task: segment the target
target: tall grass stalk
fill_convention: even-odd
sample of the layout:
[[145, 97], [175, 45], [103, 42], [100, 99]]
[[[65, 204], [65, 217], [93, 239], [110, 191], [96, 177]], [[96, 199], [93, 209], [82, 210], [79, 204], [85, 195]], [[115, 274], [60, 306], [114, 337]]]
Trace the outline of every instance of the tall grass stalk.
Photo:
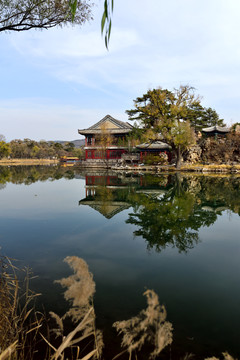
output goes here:
[[[17, 275], [18, 270], [8, 258], [0, 257], [0, 360], [31, 360], [39, 358], [36, 346], [40, 335], [46, 345], [46, 355], [43, 360], [79, 360], [98, 359], [102, 358], [103, 340], [101, 331], [97, 329], [95, 323], [96, 317], [93, 302], [93, 296], [95, 292], [95, 283], [85, 261], [77, 257], [68, 257], [64, 259], [73, 270], [74, 274], [68, 277], [57, 281], [65, 289], [64, 298], [70, 302], [70, 309], [61, 317], [53, 312], [49, 313], [57, 325], [50, 332], [58, 339], [58, 345], [53, 342], [51, 336], [40, 334], [40, 328], [43, 323], [43, 315], [34, 311], [34, 298], [40, 294], [34, 294], [29, 288], [29, 282], [31, 275], [28, 269], [24, 269], [25, 273], [24, 287], [19, 281]], [[129, 360], [133, 358], [137, 359], [139, 354], [146, 343], [151, 344], [151, 352], [143, 358], [150, 359], [160, 358], [160, 354], [165, 347], [172, 343], [172, 324], [166, 320], [166, 310], [164, 306], [159, 304], [158, 295], [152, 290], [146, 290], [144, 294], [147, 299], [147, 307], [134, 317], [127, 320], [115, 322], [113, 325], [122, 337], [122, 346], [124, 350], [112, 359], [119, 359], [128, 352]], [[65, 333], [64, 323], [67, 318], [71, 320], [74, 329]], [[224, 360], [235, 360], [226, 352], [222, 354]], [[193, 354], [186, 354], [183, 360], [193, 359]], [[215, 357], [209, 357], [204, 360], [221, 360]]]
[[28, 268], [23, 269], [24, 275], [24, 279], [22, 283], [20, 281], [17, 274], [19, 271], [9, 258], [1, 256], [0, 259], [0, 360], [10, 358], [13, 360], [17, 359], [20, 360], [32, 359], [35, 349], [34, 345], [36, 342], [37, 335], [42, 323], [42, 316], [34, 312], [34, 299], [39, 295], [32, 292], [29, 288], [29, 282], [31, 278], [31, 274]]

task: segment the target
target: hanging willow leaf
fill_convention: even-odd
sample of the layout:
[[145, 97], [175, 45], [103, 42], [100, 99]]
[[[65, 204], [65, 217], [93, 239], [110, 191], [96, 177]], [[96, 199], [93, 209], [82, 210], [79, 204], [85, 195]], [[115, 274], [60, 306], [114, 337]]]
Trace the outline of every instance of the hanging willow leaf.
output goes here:
[[72, 23], [74, 20], [77, 8], [77, 1], [79, 0], [70, 0], [69, 2], [70, 4], [72, 16]]
[[109, 42], [111, 31], [112, 22], [110, 18], [108, 33], [108, 42]]
[[101, 33], [103, 34], [105, 24], [107, 16], [107, 15], [105, 11], [104, 12], [102, 16], [101, 25]]
[[108, 50], [108, 48], [111, 32], [112, 23], [111, 19], [113, 11], [114, 4], [114, 0], [104, 0], [104, 9], [101, 21], [101, 30], [102, 36], [105, 31], [105, 45]]

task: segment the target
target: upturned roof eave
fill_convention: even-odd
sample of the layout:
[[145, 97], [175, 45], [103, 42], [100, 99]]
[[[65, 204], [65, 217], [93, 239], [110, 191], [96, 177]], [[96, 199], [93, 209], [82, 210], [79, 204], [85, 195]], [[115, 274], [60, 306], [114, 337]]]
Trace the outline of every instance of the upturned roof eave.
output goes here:
[[207, 133], [212, 133], [216, 132], [221, 133], [226, 133], [230, 132], [230, 129], [226, 127], [222, 127], [215, 125], [217, 126], [207, 127], [209, 128], [204, 128], [203, 127], [202, 132]]
[[155, 143], [154, 142], [150, 144], [148, 143], [144, 143], [136, 146], [137, 148], [141, 150], [141, 149], [144, 150], [150, 149], [151, 150], [171, 150], [171, 146], [163, 142], [159, 142]]
[[[107, 146], [106, 149], [112, 150], [117, 149], [115, 150], [124, 149], [128, 149], [128, 147], [120, 146], [116, 146], [112, 145], [114, 146]], [[93, 150], [97, 149], [98, 151], [98, 149], [102, 150], [104, 148], [101, 146], [85, 146], [84, 149], [87, 150]]]
[[[109, 114], [107, 115], [99, 121], [93, 125], [86, 129], [82, 129], [78, 130], [79, 133], [84, 135], [87, 134], [97, 133], [100, 131], [101, 133], [101, 125], [108, 121], [113, 124], [113, 128], [107, 129], [111, 132], [117, 131], [119, 131], [123, 133], [127, 131], [129, 132], [130, 131], [133, 129], [133, 126], [127, 122], [125, 122], [118, 120], [114, 118], [110, 115]], [[88, 133], [86, 133], [86, 131], [91, 131]]]
[[[84, 135], [88, 135], [101, 134], [102, 130], [100, 129], [82, 129], [84, 130], [79, 129], [78, 132], [79, 134]], [[132, 131], [132, 129], [123, 129], [118, 128], [120, 129], [107, 129], [107, 133], [108, 132], [111, 134], [126, 134]]]

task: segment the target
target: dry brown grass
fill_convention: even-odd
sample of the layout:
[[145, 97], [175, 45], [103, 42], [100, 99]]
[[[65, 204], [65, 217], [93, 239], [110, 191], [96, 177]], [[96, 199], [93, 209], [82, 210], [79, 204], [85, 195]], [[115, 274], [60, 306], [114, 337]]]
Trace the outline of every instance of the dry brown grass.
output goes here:
[[[10, 259], [1, 256], [0, 261], [1, 272], [0, 275], [0, 360], [11, 358], [12, 359], [29, 359], [33, 358], [34, 346], [39, 329], [41, 327], [42, 317], [33, 312], [34, 303], [33, 305], [34, 300], [37, 295], [30, 291], [29, 286], [29, 282], [31, 275], [28, 268], [21, 270], [25, 272], [25, 278], [22, 284], [19, 282], [17, 274], [18, 270], [12, 263]], [[30, 337], [31, 339], [31, 345], [29, 345]]]
[[138, 315], [128, 320], [116, 322], [113, 325], [119, 333], [123, 335], [122, 342], [122, 347], [128, 351], [130, 360], [133, 352], [134, 351], [139, 351], [147, 341], [153, 345], [153, 350], [148, 358], [156, 358], [166, 346], [172, 343], [172, 324], [166, 321], [167, 312], [164, 306], [159, 304], [158, 295], [152, 290], [148, 290], [143, 294], [146, 296], [148, 305], [146, 309], [142, 310]]
[[[93, 304], [93, 296], [95, 292], [95, 283], [86, 263], [83, 259], [73, 256], [65, 259], [75, 274], [57, 281], [65, 290], [64, 297], [71, 304], [69, 309], [62, 317], [51, 311], [51, 316], [55, 321], [56, 325], [51, 332], [60, 340], [57, 347], [48, 339], [41, 334], [42, 338], [45, 340], [48, 356], [43, 358], [49, 360], [68, 359], [77, 360], [100, 359], [102, 354], [103, 340], [101, 331], [97, 330], [95, 324], [96, 317]], [[35, 321], [29, 322], [30, 314], [34, 312], [31, 304], [36, 295], [31, 292], [28, 285], [30, 277], [29, 270], [25, 269], [26, 277], [24, 290], [21, 294], [20, 284], [16, 274], [17, 270], [8, 258], [0, 258], [1, 271], [0, 282], [0, 360], [22, 360], [35, 358], [35, 344], [42, 322], [42, 317], [39, 321], [35, 313]], [[158, 295], [152, 290], [147, 290], [144, 294], [147, 299], [147, 307], [136, 316], [128, 320], [117, 322], [113, 324], [119, 334], [123, 335], [122, 344], [124, 351], [113, 358], [115, 359], [128, 352], [130, 360], [134, 352], [137, 360], [137, 353], [147, 343], [152, 345], [152, 351], [145, 359], [152, 359], [157, 358], [165, 347], [172, 343], [172, 324], [166, 320], [167, 313], [165, 307], [159, 304]], [[73, 330], [65, 334], [64, 323], [67, 318], [72, 320]], [[227, 353], [223, 353], [223, 360], [235, 360]], [[193, 358], [192, 354], [186, 354], [184, 360]], [[204, 360], [221, 360], [215, 357], [209, 357]], [[19, 306], [22, 298], [24, 306]], [[27, 339], [31, 334], [31, 342]]]
[[[224, 352], [222, 353], [223, 357], [223, 360], [238, 360], [236, 359], [235, 359], [226, 352]], [[204, 360], [220, 360], [219, 358], [213, 357], [209, 357], [211, 358], [207, 358]]]
[[4, 165], [9, 166], [9, 165], [13, 166], [22, 165], [42, 165], [55, 164], [59, 163], [59, 160], [47, 159], [12, 159], [2, 158], [4, 159], [0, 159], [0, 165]]
[[[55, 321], [57, 326], [52, 331], [55, 335], [57, 337], [61, 338], [61, 344], [56, 349], [46, 338], [45, 340], [53, 351], [52, 350], [51, 360], [61, 359], [65, 359], [65, 351], [70, 348], [73, 355], [73, 359], [77, 359], [82, 352], [82, 343], [84, 340], [84, 347], [88, 346], [91, 350], [82, 359], [86, 359], [91, 358], [100, 359], [102, 353], [103, 345], [102, 332], [96, 328], [95, 323], [96, 318], [93, 303], [93, 296], [95, 292], [95, 283], [93, 280], [93, 275], [89, 271], [87, 263], [82, 259], [76, 256], [66, 257], [64, 261], [73, 269], [74, 274], [66, 278], [57, 281], [62, 287], [66, 288], [64, 295], [65, 299], [70, 302], [70, 308], [61, 318], [53, 312], [49, 313]], [[64, 332], [64, 321], [69, 317], [74, 325], [74, 330], [65, 335]], [[86, 345], [86, 340], [89, 343]]]

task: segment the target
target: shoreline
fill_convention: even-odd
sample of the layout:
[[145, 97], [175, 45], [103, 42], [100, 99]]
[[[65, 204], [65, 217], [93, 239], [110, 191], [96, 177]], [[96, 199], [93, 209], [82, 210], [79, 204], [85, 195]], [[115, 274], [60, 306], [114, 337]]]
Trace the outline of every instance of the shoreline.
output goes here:
[[0, 165], [7, 166], [18, 166], [31, 165], [43, 165], [58, 164], [60, 160], [56, 159], [0, 159]]
[[102, 169], [107, 169], [118, 172], [139, 173], [154, 173], [156, 174], [164, 172], [176, 172], [205, 174], [206, 173], [229, 174], [240, 174], [240, 164], [235, 165], [219, 164], [212, 164], [204, 165], [206, 164], [189, 165], [183, 164], [180, 169], [176, 169], [174, 165], [145, 165], [141, 166], [137, 165], [113, 166], [100, 165], [96, 166], [87, 166], [84, 164], [82, 164], [78, 167], [85, 169], [93, 170]]
[[[71, 164], [71, 166], [86, 169], [92, 170], [103, 169], [110, 169], [114, 171], [121, 172], [137, 172], [150, 173], [173, 172], [186, 172], [203, 173], [234, 174], [240, 174], [240, 164], [229, 165], [227, 164], [185, 164], [183, 163], [180, 169], [176, 169], [174, 165], [142, 165], [144, 166], [134, 165], [116, 166], [114, 165], [110, 166], [99, 164], [99, 166], [90, 166], [86, 164], [83, 163], [79, 164]], [[60, 159], [0, 159], [0, 166], [20, 166], [43, 165], [49, 165], [60, 164]]]

